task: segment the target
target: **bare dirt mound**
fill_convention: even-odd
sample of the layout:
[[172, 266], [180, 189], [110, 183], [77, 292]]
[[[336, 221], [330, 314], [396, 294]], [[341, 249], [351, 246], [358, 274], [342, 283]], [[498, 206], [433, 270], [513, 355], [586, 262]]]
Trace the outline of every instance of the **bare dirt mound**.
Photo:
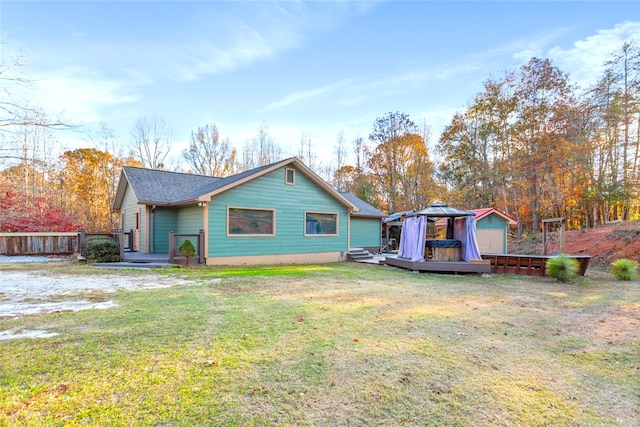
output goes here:
[[[565, 253], [573, 255], [586, 254], [592, 257], [591, 263], [600, 264], [609, 264], [615, 260], [623, 258], [635, 260], [640, 262], [640, 221], [622, 221], [586, 230], [574, 230], [565, 232]], [[530, 236], [519, 241], [515, 240], [509, 242], [509, 253], [541, 254], [543, 250], [541, 235]], [[561, 252], [561, 244], [557, 233], [551, 233], [549, 237], [549, 251]]]

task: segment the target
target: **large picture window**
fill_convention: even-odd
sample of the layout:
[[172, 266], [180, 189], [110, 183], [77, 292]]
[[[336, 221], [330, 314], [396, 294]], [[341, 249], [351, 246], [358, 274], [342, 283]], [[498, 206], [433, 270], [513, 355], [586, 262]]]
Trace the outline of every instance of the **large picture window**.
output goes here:
[[338, 213], [309, 212], [305, 212], [305, 236], [314, 236], [318, 235], [327, 236], [338, 236]]
[[275, 236], [275, 210], [269, 209], [263, 209], [228, 207], [227, 214], [227, 234], [230, 236], [261, 236]]

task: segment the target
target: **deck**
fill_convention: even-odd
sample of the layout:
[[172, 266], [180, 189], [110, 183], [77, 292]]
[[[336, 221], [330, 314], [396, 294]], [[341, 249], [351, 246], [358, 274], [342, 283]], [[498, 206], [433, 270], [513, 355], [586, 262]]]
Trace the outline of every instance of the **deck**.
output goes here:
[[455, 261], [435, 261], [415, 262], [395, 257], [387, 257], [384, 264], [388, 265], [408, 269], [413, 271], [428, 272], [457, 273], [491, 273], [491, 266], [489, 262], [477, 262]]
[[[481, 254], [483, 259], [490, 261], [492, 273], [503, 273], [524, 275], [537, 276], [543, 276], [546, 274], [545, 270], [547, 260], [554, 257], [547, 255], [515, 254]], [[568, 255], [569, 257], [577, 260], [579, 264], [579, 268], [578, 275], [584, 276], [588, 267], [591, 257], [590, 255]]]
[[169, 263], [169, 254], [165, 253], [155, 254], [136, 252], [124, 252], [122, 262], [137, 263]]
[[[385, 264], [415, 271], [428, 272], [463, 273], [502, 273], [535, 276], [545, 276], [546, 261], [554, 256], [538, 255], [512, 254], [481, 254], [483, 262], [474, 261], [468, 262], [463, 261], [455, 262], [434, 261], [414, 262], [395, 257], [386, 257]], [[583, 277], [587, 270], [591, 257], [590, 255], [569, 255], [569, 257], [577, 260], [579, 264], [579, 269], [578, 274]]]

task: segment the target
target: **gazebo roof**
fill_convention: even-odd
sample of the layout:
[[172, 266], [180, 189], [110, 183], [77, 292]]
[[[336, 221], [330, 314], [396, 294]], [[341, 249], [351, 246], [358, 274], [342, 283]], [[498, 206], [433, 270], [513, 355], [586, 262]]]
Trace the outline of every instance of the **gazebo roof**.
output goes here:
[[421, 210], [407, 214], [408, 217], [415, 216], [438, 217], [438, 218], [445, 217], [458, 217], [473, 216], [477, 215], [474, 212], [457, 209], [441, 203], [435, 203]]

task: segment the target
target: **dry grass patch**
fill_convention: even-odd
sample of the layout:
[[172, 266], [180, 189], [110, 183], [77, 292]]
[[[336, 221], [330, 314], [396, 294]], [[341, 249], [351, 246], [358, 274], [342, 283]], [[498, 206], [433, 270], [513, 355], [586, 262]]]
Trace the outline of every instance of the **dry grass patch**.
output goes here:
[[46, 339], [0, 341], [0, 424], [139, 425], [424, 425], [633, 425], [640, 416], [640, 341], [637, 330], [640, 289], [637, 282], [619, 282], [588, 275], [576, 284], [560, 284], [550, 279], [509, 276], [456, 276], [417, 274], [399, 270], [348, 263], [323, 266], [288, 266], [284, 268], [252, 269], [245, 275], [241, 269], [176, 270], [157, 272], [164, 279], [193, 285], [109, 294], [119, 305], [111, 310], [52, 314], [0, 320], [0, 329], [23, 327], [53, 330], [61, 335]]

